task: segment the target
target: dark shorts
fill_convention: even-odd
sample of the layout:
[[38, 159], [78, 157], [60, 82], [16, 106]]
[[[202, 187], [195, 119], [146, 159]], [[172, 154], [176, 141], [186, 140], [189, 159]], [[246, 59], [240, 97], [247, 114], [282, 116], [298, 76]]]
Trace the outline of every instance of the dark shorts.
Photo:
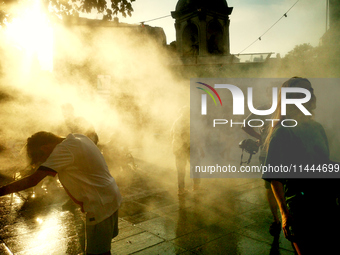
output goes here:
[[86, 225], [86, 252], [92, 254], [99, 254], [107, 252], [111, 250], [111, 243], [112, 239], [118, 235], [118, 210], [109, 217], [103, 221], [95, 225]]

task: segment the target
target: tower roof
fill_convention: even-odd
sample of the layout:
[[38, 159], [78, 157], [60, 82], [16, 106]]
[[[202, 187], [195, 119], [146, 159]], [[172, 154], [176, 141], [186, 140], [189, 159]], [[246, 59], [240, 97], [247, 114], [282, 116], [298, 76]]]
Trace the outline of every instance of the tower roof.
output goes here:
[[214, 11], [223, 14], [230, 15], [232, 11], [233, 7], [228, 7], [226, 0], [212, 0], [208, 1], [204, 0], [179, 0], [177, 3], [176, 7], [175, 12], [182, 13], [186, 13], [194, 11], [201, 9]]

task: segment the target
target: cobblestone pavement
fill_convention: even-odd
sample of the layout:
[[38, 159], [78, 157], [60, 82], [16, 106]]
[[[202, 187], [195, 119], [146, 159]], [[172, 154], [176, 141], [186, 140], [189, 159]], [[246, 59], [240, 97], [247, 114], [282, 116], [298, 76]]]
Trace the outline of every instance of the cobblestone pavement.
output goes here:
[[[143, 169], [149, 171], [143, 173], [143, 178], [137, 178], [133, 182], [119, 185], [124, 200], [119, 213], [119, 234], [112, 242], [111, 254], [243, 254], [294, 254], [289, 242], [285, 240], [282, 233], [279, 238], [272, 237], [268, 231], [272, 218], [265, 197], [265, 188], [261, 179], [202, 179], [202, 187], [206, 189], [198, 192], [191, 191], [183, 196], [178, 197], [176, 186], [176, 172], [172, 169], [156, 170], [156, 167], [144, 164]], [[46, 194], [37, 196], [39, 192], [35, 191], [36, 197], [31, 199], [32, 191], [26, 191], [0, 198], [0, 254], [36, 255], [43, 254], [83, 254], [84, 243], [82, 213], [75, 206], [63, 207], [68, 198], [62, 188], [55, 187]], [[187, 177], [186, 182], [191, 189], [191, 180]]]

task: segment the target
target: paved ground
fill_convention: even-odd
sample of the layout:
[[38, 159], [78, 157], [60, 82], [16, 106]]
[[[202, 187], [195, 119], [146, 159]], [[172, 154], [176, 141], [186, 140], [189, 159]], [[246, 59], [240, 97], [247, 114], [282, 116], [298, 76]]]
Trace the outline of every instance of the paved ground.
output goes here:
[[[265, 199], [265, 190], [261, 179], [202, 179], [202, 186], [207, 190], [197, 193], [193, 192], [181, 197], [177, 197], [176, 180], [176, 171], [169, 169], [164, 169], [157, 172], [156, 168], [142, 164], [144, 170], [151, 169], [147, 178], [136, 178], [133, 182], [126, 185], [119, 185], [124, 198], [124, 202], [120, 210], [119, 221], [120, 234], [112, 242], [112, 254], [253, 254], [294, 254], [290, 245], [281, 234], [279, 238], [275, 239], [268, 233], [268, 228], [271, 222], [270, 212]], [[36, 190], [36, 197], [25, 200], [32, 193], [26, 192], [0, 198], [0, 254], [36, 255], [41, 254], [82, 254], [83, 238], [83, 232], [82, 215], [79, 209], [63, 210], [62, 206], [68, 198], [62, 188], [50, 189], [49, 194], [41, 195]], [[187, 184], [192, 181], [188, 177]]]

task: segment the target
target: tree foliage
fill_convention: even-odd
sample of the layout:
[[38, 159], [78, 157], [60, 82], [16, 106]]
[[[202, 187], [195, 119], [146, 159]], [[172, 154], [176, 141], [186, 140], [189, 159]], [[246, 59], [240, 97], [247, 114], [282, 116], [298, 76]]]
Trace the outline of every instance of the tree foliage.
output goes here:
[[132, 3], [136, 0], [76, 0], [43, 0], [48, 8], [53, 9], [57, 12], [63, 15], [78, 15], [82, 12], [85, 13], [89, 13], [93, 10], [97, 10], [99, 13], [103, 13], [106, 19], [112, 19], [112, 15], [122, 14], [124, 17], [131, 16], [133, 10]]
[[285, 56], [284, 59], [288, 61], [293, 61], [301, 63], [306, 63], [312, 61], [316, 56], [316, 48], [315, 48], [308, 43], [303, 43], [305, 44], [296, 45], [293, 50], [289, 51]]
[[332, 36], [331, 40], [324, 40], [321, 45], [314, 47], [307, 43], [297, 45], [282, 58], [280, 72], [286, 76], [293, 76], [316, 77], [338, 77], [340, 69], [340, 62], [339, 55], [340, 51], [339, 44], [339, 40], [340, 36], [333, 32], [331, 35]]
[[[37, 0], [42, 2], [45, 10], [48, 14], [55, 15], [59, 17], [72, 16], [79, 16], [80, 13], [89, 13], [95, 10], [99, 13], [103, 13], [103, 19], [107, 20], [111, 20], [114, 15], [120, 14], [124, 17], [131, 15], [133, 11], [132, 4], [135, 0]], [[3, 26], [6, 22], [10, 22], [11, 18], [18, 14], [15, 9], [26, 2], [25, 0], [0, 0], [0, 26]]]
[[320, 63], [319, 52], [319, 47], [314, 47], [308, 43], [303, 43], [305, 44], [296, 45], [293, 50], [289, 51], [282, 60], [282, 65], [283, 71], [288, 73], [292, 76], [298, 76], [313, 77], [317, 75], [317, 71], [319, 67]]

